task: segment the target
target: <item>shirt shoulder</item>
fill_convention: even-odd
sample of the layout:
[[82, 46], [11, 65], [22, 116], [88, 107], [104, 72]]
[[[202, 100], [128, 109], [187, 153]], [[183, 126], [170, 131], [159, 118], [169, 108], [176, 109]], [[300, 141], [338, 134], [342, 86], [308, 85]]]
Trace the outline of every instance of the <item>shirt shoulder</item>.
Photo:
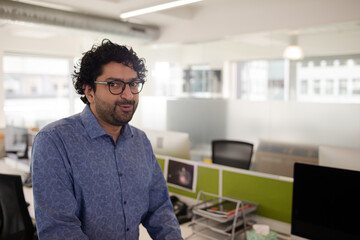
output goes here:
[[50, 132], [59, 130], [63, 130], [70, 129], [76, 127], [81, 127], [82, 123], [81, 124], [80, 114], [75, 114], [75, 115], [65, 118], [50, 123], [41, 129], [40, 132]]
[[67, 135], [82, 134], [84, 134], [85, 131], [80, 118], [80, 114], [75, 114], [75, 115], [55, 121], [51, 123], [50, 123], [41, 129], [35, 138], [35, 141], [41, 139], [45, 140], [45, 139], [50, 136], [54, 141], [56, 138], [66, 138]]

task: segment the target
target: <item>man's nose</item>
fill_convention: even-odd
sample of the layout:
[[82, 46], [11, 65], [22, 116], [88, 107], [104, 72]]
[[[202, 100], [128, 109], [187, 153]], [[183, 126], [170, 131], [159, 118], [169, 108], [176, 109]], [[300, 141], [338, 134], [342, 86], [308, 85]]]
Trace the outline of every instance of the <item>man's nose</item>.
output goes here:
[[127, 84], [126, 83], [124, 91], [122, 92], [121, 97], [125, 99], [132, 99], [133, 97], [133, 93], [132, 93], [129, 85]]

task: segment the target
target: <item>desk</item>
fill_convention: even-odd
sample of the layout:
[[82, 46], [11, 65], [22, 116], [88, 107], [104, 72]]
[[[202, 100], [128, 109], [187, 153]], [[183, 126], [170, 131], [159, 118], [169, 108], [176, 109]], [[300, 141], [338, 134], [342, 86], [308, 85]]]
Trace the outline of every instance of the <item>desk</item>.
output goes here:
[[[190, 222], [186, 223], [185, 223], [181, 225], [180, 225], [182, 236], [184, 239], [188, 237], [192, 234], [192, 231], [191, 226], [188, 226], [192, 223]], [[147, 232], [147, 231], [141, 224], [139, 227], [139, 232], [140, 236], [139, 239], [142, 240], [150, 240], [152, 239]], [[190, 239], [198, 240], [202, 240], [202, 238], [192, 238]]]
[[[4, 159], [0, 159], [0, 173], [9, 174], [13, 174], [22, 176], [24, 178], [28, 172], [11, 166], [5, 163]], [[264, 218], [262, 217], [258, 217], [257, 222], [260, 223], [267, 224], [275, 229], [279, 229], [284, 230], [283, 232], [290, 232], [290, 224], [286, 224], [285, 229], [284, 228], [283, 223], [279, 223], [278, 221]], [[34, 219], [34, 205], [32, 188], [23, 187], [24, 195], [26, 201], [30, 204], [29, 209], [30, 216]], [[192, 230], [191, 226], [188, 226], [192, 223], [190, 222], [180, 225], [181, 229], [182, 235], [184, 239], [192, 235]], [[141, 224], [139, 227], [140, 240], [151, 240], [151, 238], [148, 234], [145, 228]], [[180, 200], [186, 203], [190, 206], [196, 203], [195, 199], [190, 198], [179, 195], [177, 195]], [[206, 239], [198, 236], [194, 236], [188, 239], [191, 240], [199, 240]], [[284, 239], [288, 240], [289, 238], [285, 236], [283, 237], [278, 236], [278, 239]]]
[[[24, 179], [28, 173], [29, 171], [25, 170], [23, 167], [17, 168], [15, 165], [11, 164], [7, 164], [4, 159], [0, 159], [0, 173], [7, 174], [19, 175]], [[33, 220], [35, 216], [34, 211], [34, 206], [33, 193], [32, 188], [24, 187], [23, 188], [24, 196], [26, 201], [30, 204], [28, 208], [31, 217]], [[192, 234], [192, 230], [190, 226], [189, 227], [190, 222], [181, 225], [182, 236], [185, 238], [191, 235]], [[138, 239], [143, 240], [151, 240], [151, 238], [147, 232], [147, 231], [141, 224], [139, 227], [140, 238]], [[195, 238], [198, 239], [200, 238]]]

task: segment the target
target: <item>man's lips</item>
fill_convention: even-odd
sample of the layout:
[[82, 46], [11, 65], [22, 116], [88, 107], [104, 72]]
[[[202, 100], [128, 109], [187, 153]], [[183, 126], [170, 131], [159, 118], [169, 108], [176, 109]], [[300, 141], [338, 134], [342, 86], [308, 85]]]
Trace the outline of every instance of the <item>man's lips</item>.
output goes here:
[[115, 103], [116, 107], [120, 108], [120, 110], [126, 112], [133, 111], [135, 104], [135, 102], [133, 101], [120, 101]]
[[132, 111], [133, 109], [133, 105], [121, 104], [122, 105], [117, 105], [117, 107], [118, 107], [123, 111]]

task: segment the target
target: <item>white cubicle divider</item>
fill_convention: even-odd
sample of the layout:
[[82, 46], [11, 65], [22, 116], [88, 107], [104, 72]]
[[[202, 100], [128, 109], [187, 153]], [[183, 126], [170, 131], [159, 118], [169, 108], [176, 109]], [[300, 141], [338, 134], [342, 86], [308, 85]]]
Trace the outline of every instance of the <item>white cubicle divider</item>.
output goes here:
[[293, 178], [293, 173], [294, 163], [297, 162], [318, 165], [318, 145], [313, 145], [297, 143], [283, 142], [272, 141], [268, 140], [260, 139], [259, 144], [254, 154], [254, 160], [252, 164], [252, 170], [277, 175], [289, 177]]
[[160, 130], [144, 129], [144, 133], [145, 132], [152, 146], [154, 153], [162, 155], [170, 156], [183, 159], [190, 159], [190, 138], [189, 133], [172, 131], [164, 131]]
[[353, 148], [349, 148], [330, 146], [319, 146], [319, 165], [323, 166], [339, 168], [354, 170], [360, 171], [360, 149]]

